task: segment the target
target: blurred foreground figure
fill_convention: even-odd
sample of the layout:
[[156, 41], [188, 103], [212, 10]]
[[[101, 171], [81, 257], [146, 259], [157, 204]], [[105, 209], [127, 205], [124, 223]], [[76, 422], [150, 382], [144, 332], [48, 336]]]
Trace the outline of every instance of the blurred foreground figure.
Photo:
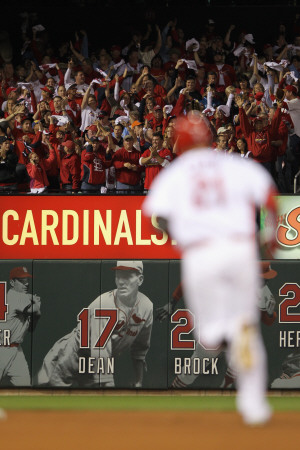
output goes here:
[[207, 348], [214, 348], [223, 343], [229, 348], [227, 353], [231, 366], [237, 372], [237, 408], [247, 425], [261, 425], [271, 418], [271, 410], [265, 397], [267, 382], [266, 355], [259, 327], [260, 314], [257, 304], [257, 294], [260, 284], [258, 257], [255, 239], [255, 214], [254, 207], [264, 206], [274, 220], [273, 226], [260, 237], [262, 245], [272, 252], [275, 242], [275, 225], [276, 211], [274, 197], [276, 191], [272, 180], [267, 171], [254, 162], [214, 151], [210, 148], [213, 138], [209, 124], [203, 116], [194, 114], [186, 117], [179, 118], [176, 125], [178, 138], [178, 147], [182, 155], [157, 177], [144, 204], [145, 215], [157, 215], [160, 224], [177, 242], [183, 253], [182, 272], [183, 287], [187, 307], [195, 314], [195, 327], [196, 339], [201, 341]]

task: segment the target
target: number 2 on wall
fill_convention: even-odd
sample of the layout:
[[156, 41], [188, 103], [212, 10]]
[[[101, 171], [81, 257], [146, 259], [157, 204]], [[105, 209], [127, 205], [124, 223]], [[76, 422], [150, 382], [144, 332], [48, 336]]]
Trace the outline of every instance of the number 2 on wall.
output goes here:
[[294, 310], [300, 303], [300, 286], [296, 283], [285, 283], [279, 290], [279, 295], [286, 297], [279, 305], [279, 323], [300, 323], [300, 313], [295, 313]]
[[[94, 317], [98, 319], [105, 318], [103, 319], [108, 319], [98, 339], [93, 348], [104, 348], [114, 329], [117, 323], [118, 319], [117, 309], [94, 309]], [[90, 348], [89, 317], [89, 308], [85, 308], [78, 314], [77, 319], [80, 323], [80, 348]]]
[[171, 349], [174, 350], [187, 350], [185, 349], [194, 350], [195, 348], [195, 339], [189, 340], [181, 340], [181, 335], [186, 335], [191, 333], [194, 329], [194, 323], [195, 321], [194, 316], [189, 310], [183, 309], [178, 309], [172, 314], [171, 319], [171, 323], [176, 323], [177, 325], [172, 329], [171, 334]]
[[6, 317], [8, 309], [6, 298], [6, 282], [2, 282], [1, 280], [0, 285], [0, 321], [6, 321]]

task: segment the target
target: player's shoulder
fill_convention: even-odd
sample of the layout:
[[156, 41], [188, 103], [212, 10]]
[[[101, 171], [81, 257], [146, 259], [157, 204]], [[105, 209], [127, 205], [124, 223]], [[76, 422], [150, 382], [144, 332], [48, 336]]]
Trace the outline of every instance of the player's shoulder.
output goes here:
[[115, 306], [114, 295], [114, 290], [111, 290], [100, 295], [90, 304], [89, 308], [102, 308], [100, 309], [107, 307]]
[[30, 304], [32, 298], [32, 294], [30, 293], [28, 293], [18, 292], [13, 289], [9, 289], [7, 293], [7, 297], [9, 301], [11, 300], [15, 300], [24, 302]]
[[99, 297], [101, 302], [101, 308], [114, 305], [115, 307], [115, 291], [117, 290], [112, 290], [104, 293]]
[[140, 306], [141, 304], [146, 309], [152, 310], [153, 308], [153, 303], [146, 295], [139, 291], [138, 294], [138, 298]]

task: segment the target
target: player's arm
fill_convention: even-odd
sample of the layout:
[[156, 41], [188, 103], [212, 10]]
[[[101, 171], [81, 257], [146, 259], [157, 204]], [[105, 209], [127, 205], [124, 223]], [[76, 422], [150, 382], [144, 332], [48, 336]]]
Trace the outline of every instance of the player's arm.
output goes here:
[[36, 315], [40, 316], [41, 314], [41, 300], [39, 296], [35, 295], [33, 295], [32, 303], [32, 307], [31, 312]]
[[173, 293], [172, 292], [172, 297], [170, 301], [163, 306], [156, 309], [156, 320], [160, 321], [161, 322], [167, 318], [172, 315], [175, 310], [176, 305], [178, 302], [183, 296], [182, 287], [182, 283], [180, 283], [175, 289]]
[[29, 316], [30, 320], [30, 324], [29, 331], [33, 332], [36, 327], [37, 323], [40, 318], [41, 314], [41, 301], [39, 296], [35, 295], [33, 295], [31, 302], [29, 305], [27, 305], [23, 312], [25, 316]]

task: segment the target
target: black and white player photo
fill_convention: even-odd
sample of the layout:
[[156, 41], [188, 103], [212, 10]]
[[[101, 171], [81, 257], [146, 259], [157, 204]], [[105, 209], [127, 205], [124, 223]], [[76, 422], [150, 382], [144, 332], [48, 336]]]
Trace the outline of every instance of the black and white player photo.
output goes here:
[[132, 387], [142, 387], [144, 370], [146, 366], [146, 356], [150, 347], [153, 318], [153, 305], [151, 300], [140, 291], [144, 280], [144, 269], [142, 261], [117, 261], [116, 265], [110, 269], [115, 273], [116, 288], [100, 295], [87, 307], [78, 312], [77, 325], [72, 331], [55, 342], [44, 358], [42, 365], [37, 375], [37, 383], [41, 386], [69, 387], [73, 386], [98, 387], [111, 388], [115, 386], [114, 376], [115, 372], [115, 359], [125, 351], [129, 350], [133, 368]]
[[[31, 377], [29, 368], [32, 361], [27, 361], [22, 348], [22, 344], [27, 334], [34, 330], [41, 315], [41, 300], [38, 295], [32, 294], [31, 285], [32, 275], [29, 271], [26, 266], [17, 266], [10, 270], [8, 283], [2, 282], [1, 302], [3, 302], [1, 310], [1, 321], [0, 344], [0, 385], [15, 386], [20, 386], [25, 387], [31, 385]], [[7, 293], [4, 291], [7, 284]]]

